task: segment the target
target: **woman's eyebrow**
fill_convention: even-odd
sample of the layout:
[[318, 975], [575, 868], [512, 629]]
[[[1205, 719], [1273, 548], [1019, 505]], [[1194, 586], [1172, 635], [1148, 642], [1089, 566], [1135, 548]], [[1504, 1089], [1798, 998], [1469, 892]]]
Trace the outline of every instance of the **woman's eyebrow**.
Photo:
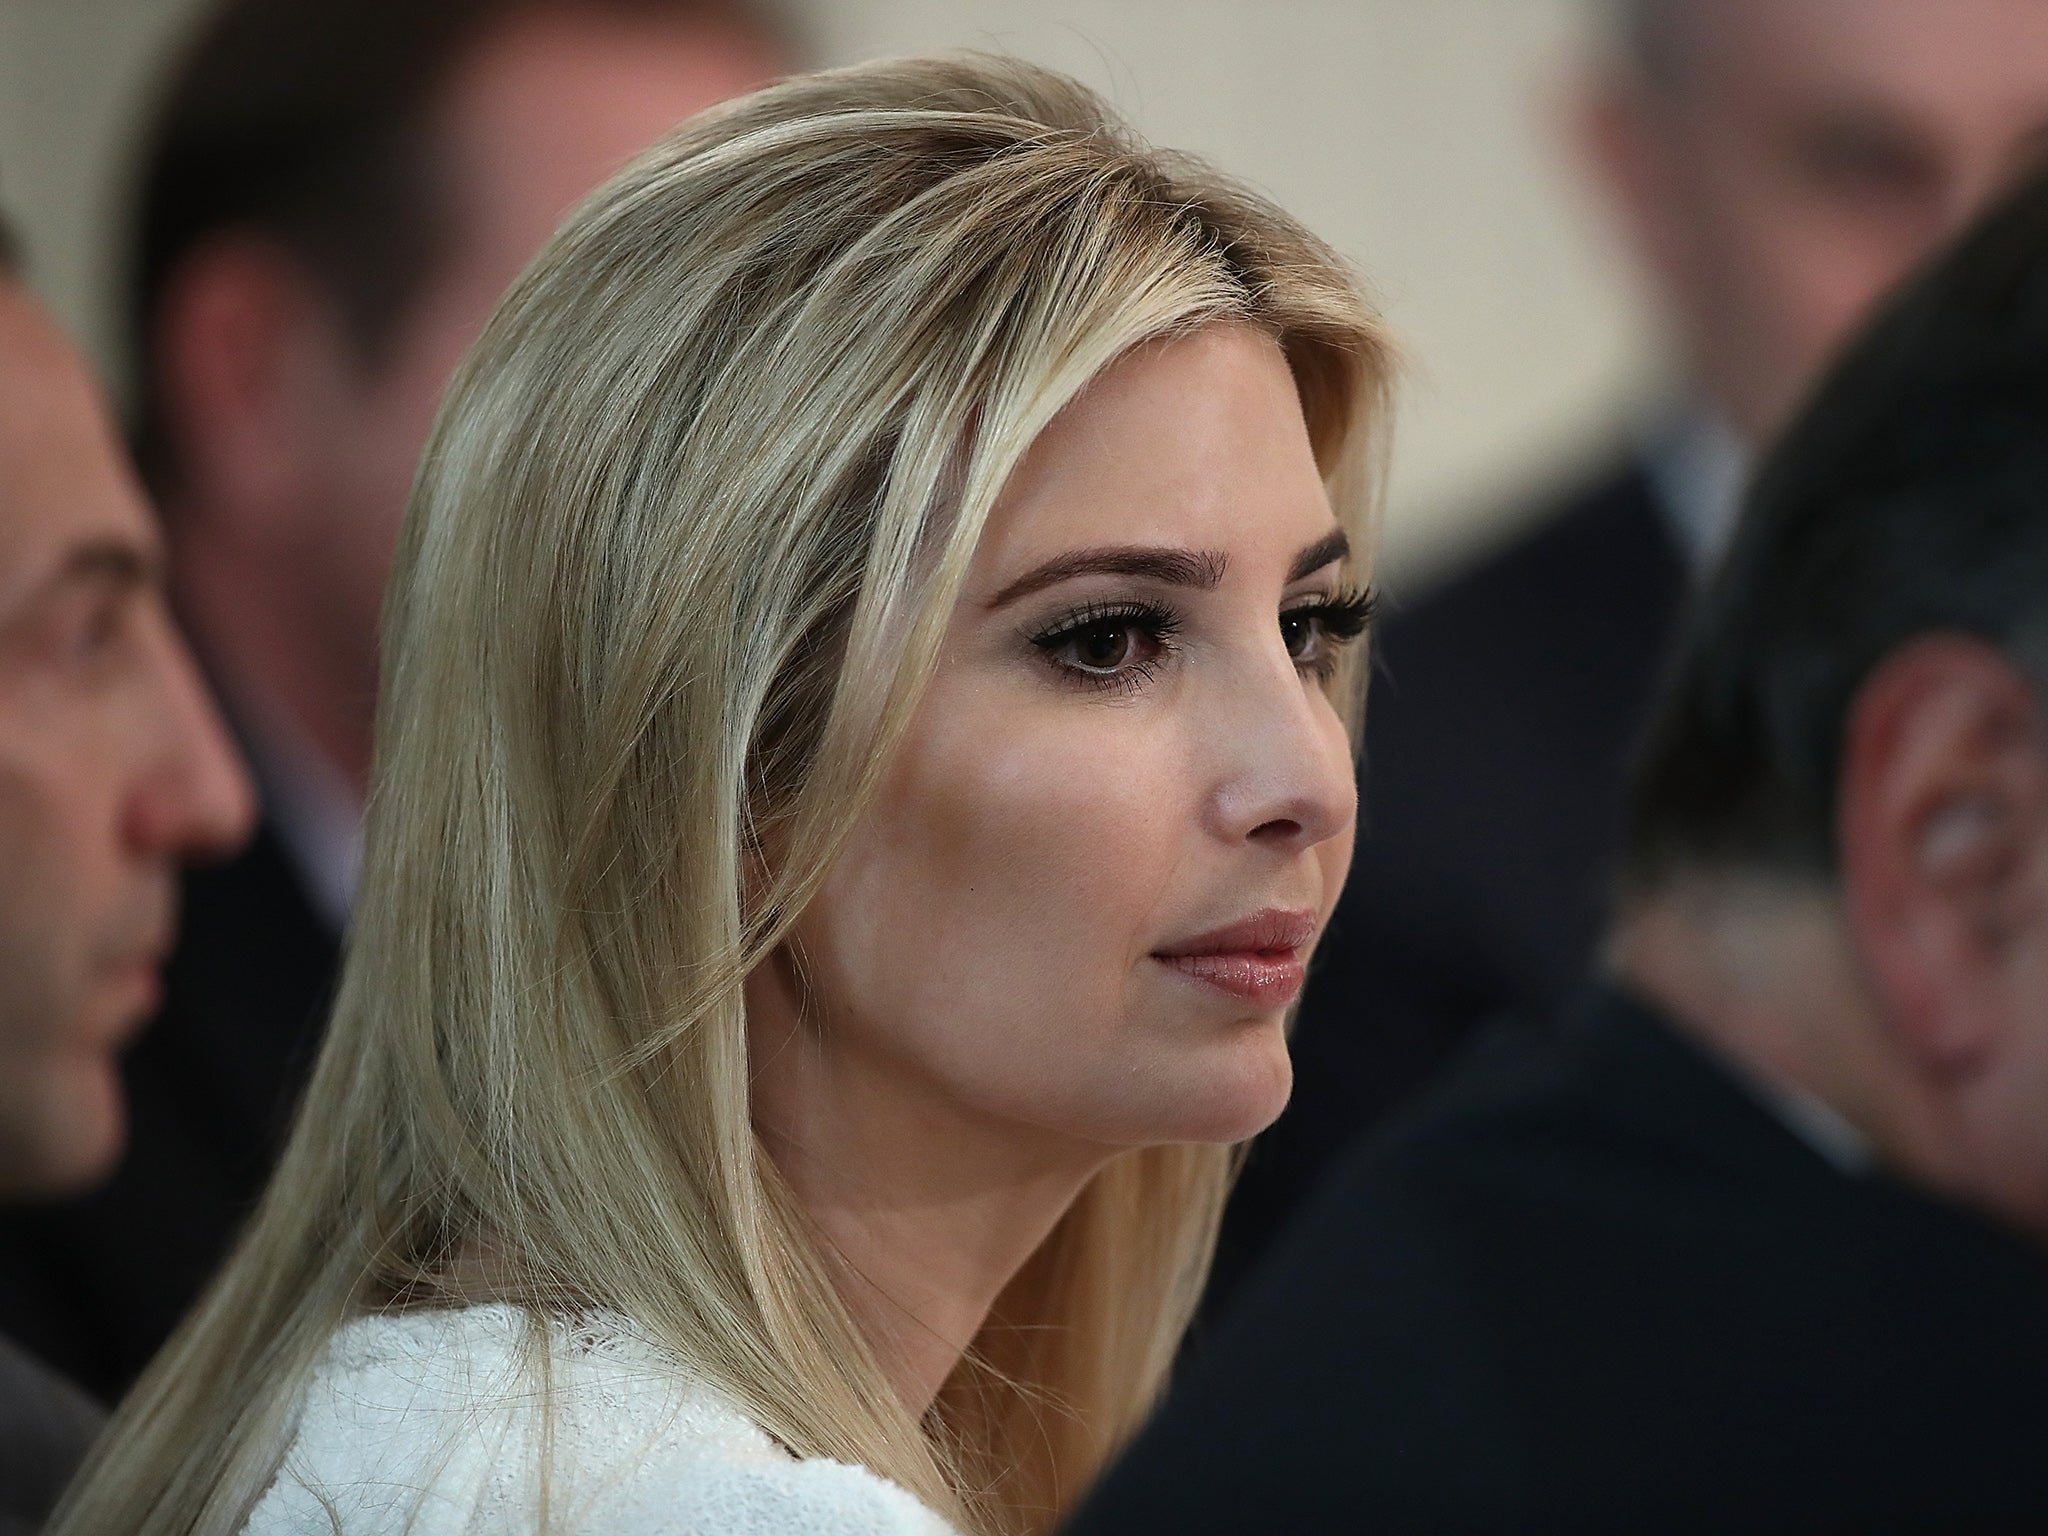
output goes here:
[[1227, 557], [1217, 552], [1141, 546], [1112, 546], [1069, 552], [1047, 561], [1002, 588], [989, 602], [989, 608], [996, 609], [1055, 584], [1084, 575], [1103, 574], [1146, 577], [1166, 584], [1211, 590], [1223, 580]]
[[1329, 565], [1348, 558], [1350, 552], [1350, 541], [1344, 530], [1336, 529], [1302, 550], [1290, 568], [1288, 580], [1291, 584]]
[[[988, 607], [996, 610], [1018, 599], [1078, 576], [1102, 574], [1142, 577], [1173, 585], [1211, 591], [1223, 580], [1228, 558], [1220, 552], [1144, 546], [1110, 546], [1071, 552], [1052, 558], [1003, 587], [990, 601]], [[1336, 529], [1302, 550], [1291, 564], [1287, 580], [1291, 583], [1349, 556], [1351, 544], [1344, 530]]]

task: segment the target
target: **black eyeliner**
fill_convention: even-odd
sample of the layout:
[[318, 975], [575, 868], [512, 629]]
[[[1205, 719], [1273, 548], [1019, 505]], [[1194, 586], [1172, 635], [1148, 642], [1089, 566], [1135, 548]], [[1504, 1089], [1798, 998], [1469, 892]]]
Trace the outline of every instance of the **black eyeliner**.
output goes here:
[[1162, 643], [1177, 634], [1181, 626], [1179, 616], [1169, 609], [1152, 603], [1126, 600], [1118, 601], [1092, 602], [1075, 607], [1027, 637], [1031, 643], [1043, 649], [1049, 649], [1098, 624], [1126, 623]]
[[[1131, 693], [1154, 677], [1162, 660], [1173, 648], [1173, 640], [1182, 627], [1178, 613], [1160, 604], [1136, 600], [1092, 602], [1077, 606], [1042, 628], [1026, 632], [1026, 637], [1065, 683], [1085, 688]], [[1060, 660], [1055, 653], [1100, 626], [1133, 630], [1152, 646], [1155, 653], [1112, 671], [1101, 671]]]

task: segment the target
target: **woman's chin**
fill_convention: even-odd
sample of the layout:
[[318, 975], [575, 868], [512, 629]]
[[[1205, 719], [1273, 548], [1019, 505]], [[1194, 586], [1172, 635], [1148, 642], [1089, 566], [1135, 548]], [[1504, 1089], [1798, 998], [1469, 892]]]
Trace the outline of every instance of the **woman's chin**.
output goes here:
[[1215, 1141], [1236, 1142], [1247, 1140], [1268, 1128], [1283, 1112], [1290, 1098], [1293, 1082], [1292, 1063], [1284, 1035], [1280, 1035], [1256, 1065], [1262, 1070], [1249, 1072], [1228, 1107], [1229, 1113], [1217, 1126], [1216, 1133], [1202, 1139]]
[[996, 1084], [983, 1081], [969, 1097], [975, 1110], [1040, 1136], [1050, 1133], [1061, 1141], [1102, 1149], [1197, 1143], [1230, 1144], [1248, 1140], [1268, 1127], [1285, 1110], [1294, 1076], [1282, 1017], [1239, 1026], [1227, 1037], [1213, 1037], [1192, 1049], [1184, 1031], [1166, 1042], [1154, 1037], [1144, 1048], [1067, 1062], [1055, 1077], [1027, 1080], [1027, 1074], [1013, 1069]]
[[1293, 1073], [1286, 1037], [1277, 1019], [1270, 1027], [1246, 1032], [1193, 1064], [1195, 1071], [1161, 1075], [1162, 1081], [1173, 1081], [1178, 1090], [1172, 1103], [1159, 1105], [1162, 1133], [1148, 1138], [1156, 1141], [1230, 1143], [1245, 1141], [1267, 1128], [1283, 1112], [1291, 1093]]

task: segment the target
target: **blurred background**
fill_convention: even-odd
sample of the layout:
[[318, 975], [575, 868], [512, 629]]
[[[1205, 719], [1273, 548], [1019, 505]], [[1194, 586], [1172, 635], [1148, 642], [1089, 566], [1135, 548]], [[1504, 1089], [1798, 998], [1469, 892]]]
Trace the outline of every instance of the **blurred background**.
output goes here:
[[[1597, 0], [796, 0], [782, 7], [811, 62], [826, 64], [955, 46], [999, 48], [1065, 69], [1108, 93], [1153, 139], [1210, 156], [1296, 212], [1358, 262], [1410, 354], [1390, 490], [1387, 582], [1412, 590], [1541, 505], [1543, 490], [1610, 448], [1630, 427], [1627, 401], [1657, 398], [1651, 329], [1622, 255], [1574, 163], [1566, 98], [1600, 31]], [[154, 85], [199, 8], [192, 0], [0, 0], [0, 200], [27, 235], [36, 284], [119, 388], [127, 387], [112, 298], [136, 133]]]

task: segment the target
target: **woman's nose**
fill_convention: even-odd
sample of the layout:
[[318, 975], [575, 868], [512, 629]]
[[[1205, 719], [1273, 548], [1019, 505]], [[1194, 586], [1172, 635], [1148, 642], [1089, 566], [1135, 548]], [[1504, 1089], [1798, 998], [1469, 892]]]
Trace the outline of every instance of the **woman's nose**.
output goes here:
[[1282, 676], [1247, 679], [1217, 721], [1221, 757], [1213, 804], [1217, 831], [1227, 839], [1251, 841], [1289, 850], [1312, 847], [1349, 830], [1356, 819], [1357, 791], [1350, 741], [1334, 708], [1316, 685], [1303, 679], [1290, 663]]

